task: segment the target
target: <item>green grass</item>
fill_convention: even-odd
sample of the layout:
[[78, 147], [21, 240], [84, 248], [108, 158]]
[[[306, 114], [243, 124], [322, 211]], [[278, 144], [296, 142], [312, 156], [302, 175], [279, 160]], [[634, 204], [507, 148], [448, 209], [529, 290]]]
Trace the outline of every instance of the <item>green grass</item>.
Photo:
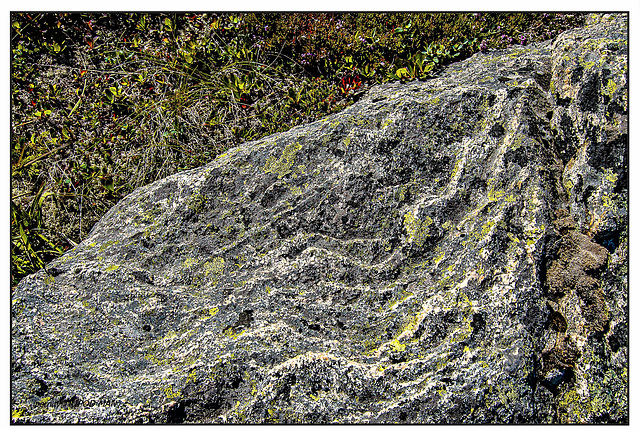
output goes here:
[[81, 240], [104, 213], [133, 189], [174, 173], [205, 164], [230, 147], [315, 120], [352, 104], [370, 85], [395, 80], [425, 79], [436, 75], [443, 66], [483, 50], [549, 39], [566, 29], [583, 25], [584, 17], [579, 14], [193, 14], [98, 14], [12, 13], [11, 18], [11, 70], [12, 286]]

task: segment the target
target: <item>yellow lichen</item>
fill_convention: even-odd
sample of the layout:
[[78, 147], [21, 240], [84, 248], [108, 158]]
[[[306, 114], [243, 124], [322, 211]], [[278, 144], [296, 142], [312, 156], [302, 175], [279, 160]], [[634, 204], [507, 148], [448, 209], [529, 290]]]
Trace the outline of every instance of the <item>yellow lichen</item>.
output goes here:
[[289, 189], [292, 195], [301, 195], [302, 193], [302, 191], [300, 187], [296, 186], [291, 186]]
[[191, 381], [195, 383], [196, 381], [196, 370], [194, 369], [188, 376], [185, 382], [185, 384], [187, 384]]
[[409, 241], [414, 243], [418, 246], [422, 246], [426, 240], [429, 236], [429, 228], [432, 223], [433, 225], [433, 220], [427, 216], [423, 222], [415, 217], [414, 217], [413, 213], [409, 212], [404, 215], [404, 225], [406, 230], [409, 237]]
[[179, 391], [174, 392], [172, 386], [171, 386], [164, 388], [165, 395], [167, 399], [170, 399], [177, 398], [181, 397], [181, 392]]
[[489, 220], [482, 226], [481, 235], [483, 237], [487, 236], [496, 222]]
[[189, 268], [198, 262], [198, 260], [193, 258], [188, 258], [182, 263], [183, 267]]
[[230, 327], [223, 331], [223, 335], [227, 337], [235, 340], [236, 339], [240, 336], [245, 333], [245, 330], [243, 330], [237, 333], [234, 332], [233, 328]]
[[222, 257], [217, 257], [212, 260], [204, 264], [204, 272], [206, 277], [212, 276], [216, 278], [216, 279], [223, 274], [224, 269], [225, 261]]
[[120, 266], [115, 264], [110, 264], [105, 270], [108, 272], [117, 270]]
[[462, 159], [458, 159], [455, 163], [453, 170], [450, 176], [450, 179], [453, 180], [456, 176], [459, 170]]
[[263, 169], [267, 173], [272, 173], [277, 174], [279, 179], [288, 174], [291, 173], [293, 165], [295, 161], [295, 155], [302, 147], [299, 143], [295, 142], [285, 146], [282, 154], [278, 160], [274, 156], [270, 156], [267, 160]]
[[433, 264], [436, 265], [445, 257], [445, 253], [444, 251], [440, 251], [436, 256], [433, 261]]
[[606, 88], [606, 95], [611, 96], [613, 95], [617, 88], [617, 85], [613, 80], [609, 79]]
[[394, 339], [394, 340], [390, 342], [391, 349], [396, 352], [400, 352], [405, 351], [406, 347], [406, 345], [402, 343], [401, 343], [396, 339]]
[[488, 192], [488, 199], [491, 201], [496, 201], [504, 196], [505, 192], [502, 190], [497, 191], [495, 190], [493, 185], [492, 184]]

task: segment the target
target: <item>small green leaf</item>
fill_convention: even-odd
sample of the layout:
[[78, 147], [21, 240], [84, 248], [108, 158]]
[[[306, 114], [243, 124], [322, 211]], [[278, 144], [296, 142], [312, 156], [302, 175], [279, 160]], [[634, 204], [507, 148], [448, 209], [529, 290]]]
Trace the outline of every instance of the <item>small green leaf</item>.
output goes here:
[[23, 244], [28, 245], [28, 239], [23, 229], [21, 224], [18, 224], [20, 237], [23, 243]]
[[106, 189], [113, 193], [114, 191], [113, 178], [110, 177], [105, 179], [105, 183], [104, 185]]
[[401, 68], [396, 71], [396, 76], [398, 76], [398, 78], [404, 78], [409, 76], [407, 68]]

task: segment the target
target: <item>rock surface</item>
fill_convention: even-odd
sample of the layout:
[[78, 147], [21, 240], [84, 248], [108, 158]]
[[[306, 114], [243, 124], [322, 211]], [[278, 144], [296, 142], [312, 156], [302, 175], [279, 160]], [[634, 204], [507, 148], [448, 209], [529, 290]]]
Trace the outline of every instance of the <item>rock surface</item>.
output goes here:
[[362, 100], [341, 113], [230, 150], [206, 166], [172, 176], [139, 189], [121, 201], [94, 228], [85, 241], [40, 272], [23, 280], [12, 297], [12, 409], [14, 422], [63, 423], [225, 422], [230, 423], [296, 422], [309, 423], [509, 423], [628, 422], [627, 209], [627, 16], [595, 16], [588, 27], [563, 33], [553, 42], [478, 55], [448, 67], [439, 77], [423, 82], [388, 84], [372, 89]]

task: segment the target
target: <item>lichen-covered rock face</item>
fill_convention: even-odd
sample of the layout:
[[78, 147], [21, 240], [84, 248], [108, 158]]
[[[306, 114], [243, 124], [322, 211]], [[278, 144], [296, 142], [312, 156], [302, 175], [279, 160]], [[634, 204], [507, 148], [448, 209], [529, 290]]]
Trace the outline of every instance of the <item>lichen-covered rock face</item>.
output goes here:
[[513, 423], [628, 422], [627, 211], [627, 15], [598, 16], [585, 28], [564, 33], [552, 42], [485, 54], [449, 66], [439, 77], [425, 82], [381, 85], [343, 113], [232, 149], [204, 167], [180, 173], [134, 191], [110, 211], [82, 243], [42, 271], [23, 280], [12, 297], [12, 406], [14, 422], [101, 423], [185, 422], [250, 423]]

